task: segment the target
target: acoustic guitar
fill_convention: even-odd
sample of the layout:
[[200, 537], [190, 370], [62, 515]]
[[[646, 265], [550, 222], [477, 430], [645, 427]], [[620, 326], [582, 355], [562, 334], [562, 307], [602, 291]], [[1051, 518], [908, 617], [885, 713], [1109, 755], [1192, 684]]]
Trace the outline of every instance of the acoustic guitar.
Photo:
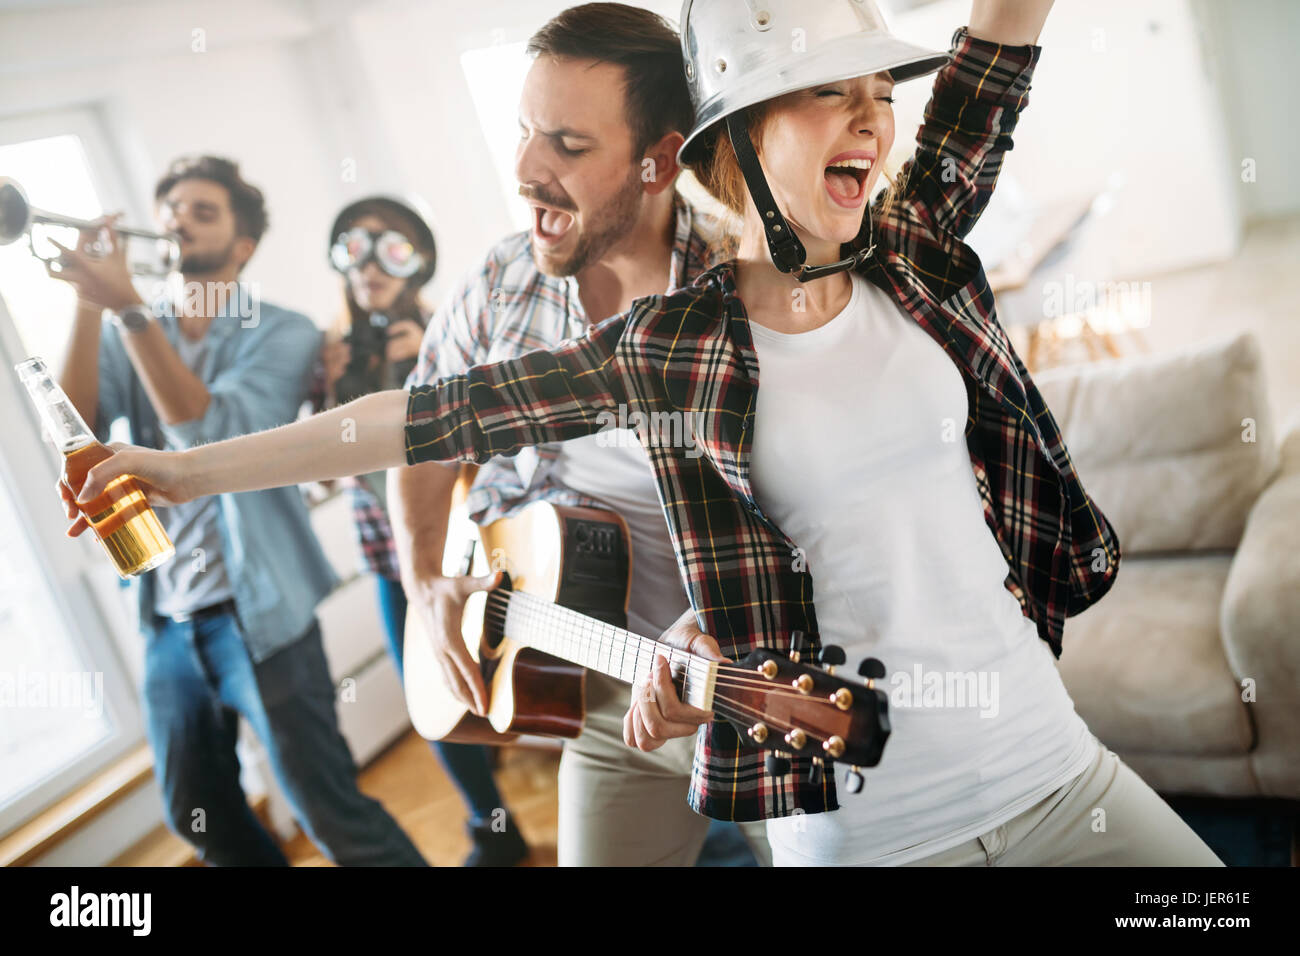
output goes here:
[[574, 739], [584, 726], [584, 673], [591, 668], [630, 685], [648, 675], [657, 654], [667, 658], [681, 699], [728, 721], [749, 743], [769, 750], [768, 768], [777, 774], [788, 771], [787, 753], [850, 764], [849, 789], [855, 792], [862, 787], [857, 767], [877, 765], [890, 732], [887, 695], [873, 684], [885, 671], [878, 661], [867, 659], [858, 672], [868, 677], [866, 683], [835, 676], [834, 667], [845, 662], [842, 649], [826, 646], [809, 655], [802, 634], [794, 633], [790, 655], [760, 648], [736, 663], [713, 661], [625, 630], [632, 557], [625, 522], [612, 511], [556, 505], [542, 501], [477, 530], [480, 542], [470, 574], [504, 571], [502, 586], [472, 595], [464, 613], [462, 637], [482, 672], [490, 703], [486, 717], [478, 716], [450, 693], [419, 615], [408, 612], [404, 636], [404, 683], [409, 713], [416, 729], [425, 739], [501, 744], [526, 733]]

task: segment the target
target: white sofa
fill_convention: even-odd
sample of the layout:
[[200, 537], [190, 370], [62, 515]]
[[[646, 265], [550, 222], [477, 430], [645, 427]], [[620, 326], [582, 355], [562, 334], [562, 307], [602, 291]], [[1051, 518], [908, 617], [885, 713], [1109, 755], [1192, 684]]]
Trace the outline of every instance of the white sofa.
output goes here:
[[1291, 414], [1288, 426], [1277, 430], [1268, 411], [1258, 340], [1250, 333], [1242, 333], [1164, 354], [1046, 370], [1033, 377], [1061, 428], [1084, 487], [1114, 525], [1121, 543], [1121, 566], [1113, 589], [1089, 610], [1067, 620], [1059, 671], [1079, 711], [1095, 734], [1158, 791], [1172, 795], [1300, 799], [1300, 415]]

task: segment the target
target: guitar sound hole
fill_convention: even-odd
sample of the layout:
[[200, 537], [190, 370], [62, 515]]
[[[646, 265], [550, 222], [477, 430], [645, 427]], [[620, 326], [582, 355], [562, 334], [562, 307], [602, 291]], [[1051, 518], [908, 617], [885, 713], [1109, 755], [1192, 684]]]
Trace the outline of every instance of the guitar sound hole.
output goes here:
[[[504, 638], [504, 603], [499, 607], [493, 607], [498, 601], [490, 596], [483, 621], [482, 634], [482, 642], [488, 648], [494, 650], [501, 644]], [[506, 574], [504, 584], [498, 591], [507, 592], [512, 588], [512, 583]]]

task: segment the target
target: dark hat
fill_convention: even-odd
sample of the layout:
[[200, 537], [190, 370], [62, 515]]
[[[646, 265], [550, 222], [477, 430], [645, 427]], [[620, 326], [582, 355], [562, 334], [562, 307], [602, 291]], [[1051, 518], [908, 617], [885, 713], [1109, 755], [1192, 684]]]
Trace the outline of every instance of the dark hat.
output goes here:
[[424, 267], [414, 276], [419, 286], [425, 284], [434, 274], [436, 262], [436, 243], [431, 229], [424, 215], [409, 202], [392, 196], [375, 195], [358, 199], [345, 206], [337, 215], [330, 230], [327, 248], [327, 254], [348, 224], [376, 208], [387, 210], [410, 224], [415, 232], [414, 238], [426, 260]]

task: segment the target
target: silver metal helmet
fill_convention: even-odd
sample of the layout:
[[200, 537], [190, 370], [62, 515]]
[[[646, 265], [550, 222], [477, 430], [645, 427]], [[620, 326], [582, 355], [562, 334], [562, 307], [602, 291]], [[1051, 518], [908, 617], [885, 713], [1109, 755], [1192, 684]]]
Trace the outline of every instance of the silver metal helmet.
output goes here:
[[807, 265], [805, 248], [777, 206], [748, 133], [743, 111], [748, 107], [793, 91], [888, 70], [897, 83], [941, 70], [951, 55], [906, 43], [890, 33], [874, 0], [684, 0], [680, 22], [686, 74], [696, 116], [695, 125], [678, 153], [678, 162], [687, 166], [701, 158], [701, 147], [711, 140], [714, 124], [725, 126], [749, 192], [759, 213], [774, 266], [803, 282], [861, 266], [875, 250], [869, 207], [864, 213], [861, 232], [839, 261], [820, 265]]
[[797, 90], [888, 70], [896, 83], [938, 71], [949, 61], [949, 54], [910, 44], [891, 34], [874, 0], [684, 0], [680, 22], [686, 74], [697, 120], [679, 153], [679, 162], [691, 162], [702, 132], [728, 115], [752, 105]]

